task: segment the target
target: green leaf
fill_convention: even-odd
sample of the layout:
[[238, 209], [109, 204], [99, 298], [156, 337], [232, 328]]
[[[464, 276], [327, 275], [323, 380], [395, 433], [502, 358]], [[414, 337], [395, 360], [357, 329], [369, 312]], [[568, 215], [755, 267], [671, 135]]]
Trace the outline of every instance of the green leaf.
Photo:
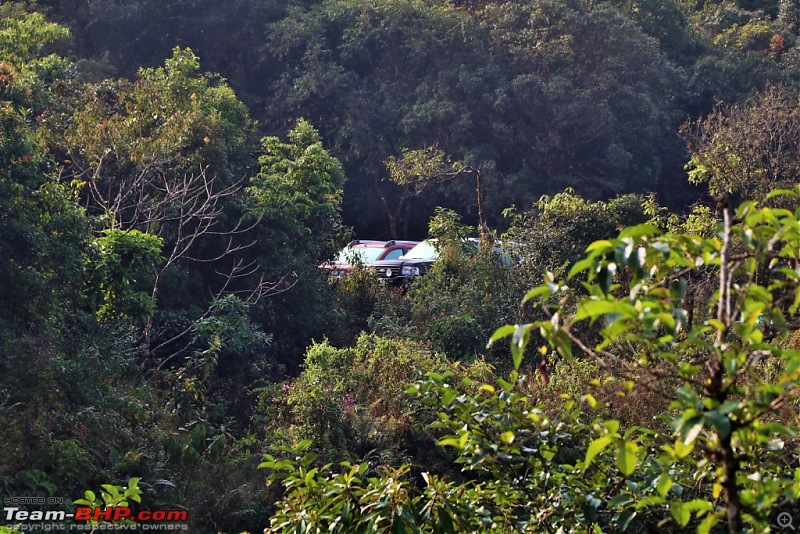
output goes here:
[[318, 468], [313, 468], [307, 472], [304, 478], [305, 483], [308, 484], [311, 482], [317, 473], [318, 472]]
[[607, 503], [607, 507], [610, 509], [614, 509], [625, 505], [633, 501], [632, 496], [625, 494], [620, 494], [610, 499]]
[[513, 333], [511, 345], [512, 359], [515, 371], [519, 369], [522, 361], [523, 353], [528, 341], [530, 329], [532, 328], [532, 324], [526, 324], [524, 325], [517, 325]]
[[713, 504], [707, 500], [703, 499], [695, 499], [684, 503], [684, 508], [691, 512], [691, 511], [695, 511], [708, 512], [713, 510]]
[[675, 455], [678, 459], [682, 459], [687, 457], [691, 453], [694, 448], [694, 443], [686, 443], [680, 439], [677, 439], [673, 450]]
[[716, 513], [708, 514], [698, 526], [697, 531], [698, 534], [708, 534], [712, 531], [713, 527], [717, 524], [724, 514], [720, 512]]
[[608, 432], [612, 434], [616, 434], [619, 430], [620, 426], [620, 421], [612, 419], [604, 421], [602, 425]]
[[523, 300], [523, 304], [529, 301], [538, 297], [548, 298], [553, 292], [552, 286], [545, 284], [532, 289], [524, 296]]
[[616, 464], [619, 470], [626, 476], [630, 476], [635, 470], [638, 460], [639, 445], [634, 442], [625, 440], [618, 440], [616, 443]]
[[441, 401], [443, 405], [447, 405], [451, 404], [453, 400], [457, 397], [458, 393], [455, 389], [449, 388], [445, 388], [443, 392]]
[[604, 248], [613, 246], [609, 240], [599, 240], [592, 243], [587, 247], [586, 252], [590, 252]]
[[692, 388], [688, 386], [680, 387], [676, 392], [679, 398], [689, 407], [701, 410], [703, 405], [697, 393]]
[[775, 189], [769, 192], [765, 198], [765, 200], [769, 200], [778, 196], [797, 196], [796, 191], [788, 189]]
[[637, 513], [633, 508], [625, 509], [618, 517], [618, 523], [621, 531], [626, 531], [630, 524], [632, 520], [636, 517]]
[[574, 318], [575, 321], [581, 320], [587, 318], [594, 320], [603, 315], [637, 315], [636, 309], [631, 305], [623, 302], [610, 300], [590, 300], [581, 304]]
[[673, 483], [672, 479], [670, 475], [664, 472], [658, 479], [656, 484], [656, 488], [659, 494], [663, 497], [665, 497], [671, 488]]
[[645, 223], [628, 227], [622, 230], [619, 235], [619, 239], [642, 237], [642, 236], [651, 237], [660, 234], [660, 231], [657, 227], [650, 223]]
[[682, 425], [680, 429], [680, 435], [685, 445], [692, 444], [703, 429], [704, 427], [704, 418], [701, 414], [687, 419]]
[[595, 262], [593, 258], [585, 258], [575, 263], [570, 270], [568, 274], [568, 279], [572, 279], [573, 277], [581, 272], [591, 268]]
[[611, 444], [612, 440], [611, 436], [603, 436], [592, 441], [587, 449], [583, 468], [584, 470], [588, 469], [595, 457], [604, 450]]
[[449, 446], [457, 448], [460, 448], [460, 438], [455, 436], [450, 436], [442, 438], [438, 441], [438, 445], [445, 446]]
[[686, 278], [681, 277], [681, 278], [674, 280], [670, 283], [670, 294], [671, 298], [677, 300], [681, 300], [685, 296], [688, 285]]
[[498, 382], [506, 393], [510, 393], [514, 386], [514, 384], [505, 380], [501, 378], [497, 378]]
[[689, 510], [685, 508], [684, 503], [680, 501], [674, 501], [670, 503], [670, 512], [673, 518], [679, 526], [684, 527], [687, 525], [691, 517]]
[[723, 439], [730, 435], [731, 429], [731, 422], [729, 418], [716, 410], [705, 412], [704, 416], [705, 420], [709, 422], [717, 431], [721, 439]]
[[313, 441], [309, 439], [305, 439], [300, 441], [295, 445], [294, 444], [293, 451], [296, 452], [301, 452], [303, 451], [312, 445]]
[[495, 342], [501, 339], [503, 339], [513, 334], [516, 329], [516, 325], [504, 325], [496, 330], [491, 337], [487, 345], [487, 348], [491, 346]]
[[610, 291], [613, 279], [613, 271], [607, 266], [603, 266], [600, 270], [597, 275], [597, 280], [600, 287], [604, 295], [608, 296]]

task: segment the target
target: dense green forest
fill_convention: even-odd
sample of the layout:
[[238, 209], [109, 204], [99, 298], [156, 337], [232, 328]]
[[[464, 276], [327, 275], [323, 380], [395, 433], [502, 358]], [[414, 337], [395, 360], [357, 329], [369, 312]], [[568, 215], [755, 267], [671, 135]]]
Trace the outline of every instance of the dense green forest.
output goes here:
[[[800, 398], [800, 0], [128, 0], [0, 1], [0, 494], [6, 506], [0, 532], [30, 530], [35, 523], [7, 510], [19, 497], [50, 499], [69, 512], [77, 505], [129, 505], [135, 510], [185, 510], [190, 532], [680, 532], [760, 532], [800, 524]], [[437, 237], [442, 257], [404, 292], [386, 285], [364, 267], [334, 279], [321, 266], [351, 239], [421, 239]], [[459, 245], [465, 235], [515, 244], [508, 263], [487, 247], [466, 258]]]

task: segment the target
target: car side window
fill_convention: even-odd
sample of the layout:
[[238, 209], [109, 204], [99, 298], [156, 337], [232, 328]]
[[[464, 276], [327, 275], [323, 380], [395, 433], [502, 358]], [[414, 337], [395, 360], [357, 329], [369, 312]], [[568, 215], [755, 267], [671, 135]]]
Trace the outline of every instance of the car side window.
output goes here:
[[406, 252], [402, 249], [398, 249], [391, 250], [384, 258], [384, 259], [389, 260], [398, 258]]

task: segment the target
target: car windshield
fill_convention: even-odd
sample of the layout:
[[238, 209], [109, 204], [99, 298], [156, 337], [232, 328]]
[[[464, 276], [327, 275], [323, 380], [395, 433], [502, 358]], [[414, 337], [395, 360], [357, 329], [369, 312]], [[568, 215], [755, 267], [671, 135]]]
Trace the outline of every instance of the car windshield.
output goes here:
[[343, 264], [350, 264], [359, 261], [362, 263], [369, 263], [377, 261], [384, 249], [379, 247], [346, 247], [337, 255], [336, 263]]
[[439, 252], [435, 246], [435, 242], [428, 240], [421, 242], [399, 259], [435, 259], [439, 257]]

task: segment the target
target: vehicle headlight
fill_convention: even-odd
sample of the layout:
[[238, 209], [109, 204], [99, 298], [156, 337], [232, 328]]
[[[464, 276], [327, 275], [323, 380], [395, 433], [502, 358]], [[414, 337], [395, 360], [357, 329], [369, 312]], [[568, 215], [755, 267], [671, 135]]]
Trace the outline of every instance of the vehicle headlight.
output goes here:
[[420, 274], [419, 268], [418, 267], [410, 266], [403, 266], [401, 270], [401, 275], [404, 276], [416, 276]]

